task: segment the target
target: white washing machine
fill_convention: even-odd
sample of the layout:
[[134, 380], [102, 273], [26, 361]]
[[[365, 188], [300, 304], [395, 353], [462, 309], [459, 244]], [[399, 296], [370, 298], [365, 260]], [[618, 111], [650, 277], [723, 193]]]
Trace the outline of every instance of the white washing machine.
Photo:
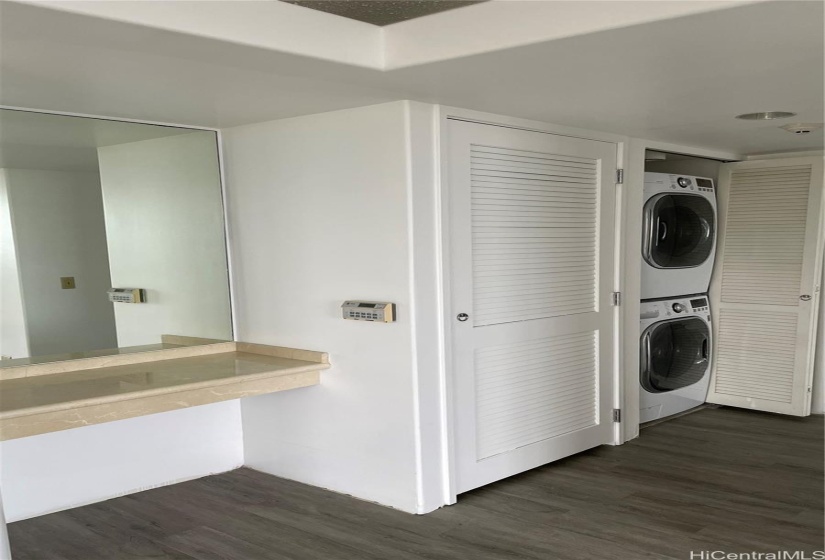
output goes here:
[[706, 294], [668, 299], [641, 302], [640, 377], [640, 422], [647, 422], [682, 412], [703, 404], [706, 399], [709, 385], [712, 344], [710, 310]]
[[707, 292], [714, 262], [716, 238], [716, 199], [713, 181], [707, 178], [663, 173], [645, 173], [643, 223], [643, 234], [641, 284], [641, 300]]

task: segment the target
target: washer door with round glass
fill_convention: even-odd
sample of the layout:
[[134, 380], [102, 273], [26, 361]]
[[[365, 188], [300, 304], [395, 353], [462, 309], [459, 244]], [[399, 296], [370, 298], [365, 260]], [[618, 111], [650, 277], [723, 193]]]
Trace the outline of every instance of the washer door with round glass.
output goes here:
[[645, 206], [645, 229], [643, 255], [648, 264], [657, 268], [686, 268], [699, 266], [710, 257], [714, 246], [715, 215], [713, 207], [709, 200], [700, 195], [680, 194], [661, 194], [651, 198]]
[[658, 322], [651, 326], [643, 333], [641, 343], [641, 386], [650, 393], [661, 393], [671, 391], [692, 385], [700, 381], [708, 370], [710, 347], [710, 330], [706, 322], [696, 317], [689, 317], [682, 319], [676, 319]]

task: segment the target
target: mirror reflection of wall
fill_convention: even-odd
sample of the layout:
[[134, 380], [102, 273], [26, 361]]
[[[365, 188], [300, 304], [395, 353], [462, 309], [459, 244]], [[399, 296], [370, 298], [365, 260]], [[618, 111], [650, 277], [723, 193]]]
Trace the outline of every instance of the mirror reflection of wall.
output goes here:
[[[130, 352], [161, 347], [162, 335], [232, 340], [222, 196], [215, 132], [3, 109], [0, 114], [0, 357], [15, 360], [2, 365], [18, 365], [15, 359], [35, 357], [40, 361], [114, 352], [127, 346]], [[111, 303], [107, 293], [110, 288], [137, 288], [145, 291], [145, 303]]]

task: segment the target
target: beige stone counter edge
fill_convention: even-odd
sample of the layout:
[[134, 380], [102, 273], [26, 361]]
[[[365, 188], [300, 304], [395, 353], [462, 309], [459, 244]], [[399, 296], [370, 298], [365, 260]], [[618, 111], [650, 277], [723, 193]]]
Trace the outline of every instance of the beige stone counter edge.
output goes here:
[[100, 404], [113, 403], [150, 397], [162, 394], [172, 394], [207, 388], [219, 387], [274, 377], [285, 377], [307, 373], [313, 373], [330, 368], [329, 364], [314, 364], [303, 366], [299, 366], [252, 374], [245, 374], [234, 377], [192, 382], [181, 385], [148, 389], [113, 395], [68, 401], [7, 411], [0, 411], [0, 421], [24, 416], [75, 409]]
[[[269, 371], [153, 389], [140, 390], [124, 394], [76, 400], [8, 411], [0, 414], [0, 441], [8, 440], [79, 427], [246, 397], [316, 385], [320, 384], [320, 372], [330, 367], [327, 353], [255, 344], [234, 342], [212, 345], [221, 348], [207, 354], [229, 353], [225, 349], [227, 344], [232, 345], [230, 352], [259, 354], [290, 359], [309, 363]], [[176, 356], [151, 361], [163, 361], [180, 357]], [[145, 359], [136, 363], [146, 363]]]
[[320, 381], [320, 368], [310, 372], [288, 375], [273, 375], [260, 377], [256, 380], [246, 380], [242, 378], [235, 384], [222, 386], [226, 391], [216, 395], [216, 386], [159, 394], [115, 402], [104, 403], [81, 407], [0, 420], [0, 441], [4, 441], [91, 425], [120, 420], [241, 398], [318, 385]]
[[[328, 363], [327, 353], [250, 343], [226, 341], [192, 346], [186, 346], [141, 352], [82, 358], [28, 365], [0, 368], [0, 381], [41, 375], [45, 375], [144, 363], [181, 358], [201, 356], [234, 351], [255, 353], [299, 360], [324, 363]], [[190, 340], [207, 340], [205, 339], [194, 339]]]

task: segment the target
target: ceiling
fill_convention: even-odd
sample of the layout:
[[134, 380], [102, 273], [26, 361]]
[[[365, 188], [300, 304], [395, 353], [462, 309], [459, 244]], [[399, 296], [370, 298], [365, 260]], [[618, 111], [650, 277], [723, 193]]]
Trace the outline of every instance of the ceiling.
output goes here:
[[384, 26], [479, 3], [487, 0], [281, 0], [281, 1], [307, 8], [321, 11], [347, 18], [379, 26]]
[[[0, 103], [5, 104], [220, 128], [404, 99], [435, 103], [660, 141], [744, 154], [822, 149], [823, 130], [802, 137], [777, 128], [790, 122], [823, 122], [823, 2], [776, 1], [766, 2], [550, 40], [494, 51], [393, 69], [365, 68], [245, 45], [3, 1]], [[793, 120], [756, 122], [733, 119], [737, 113], [783, 110], [799, 113]], [[471, 7], [387, 27], [436, 25], [443, 18], [453, 21], [477, 9]]]
[[37, 169], [71, 171], [94, 171], [98, 170], [97, 147], [120, 144], [190, 133], [192, 129], [178, 128], [77, 117], [0, 109], [0, 168]]

